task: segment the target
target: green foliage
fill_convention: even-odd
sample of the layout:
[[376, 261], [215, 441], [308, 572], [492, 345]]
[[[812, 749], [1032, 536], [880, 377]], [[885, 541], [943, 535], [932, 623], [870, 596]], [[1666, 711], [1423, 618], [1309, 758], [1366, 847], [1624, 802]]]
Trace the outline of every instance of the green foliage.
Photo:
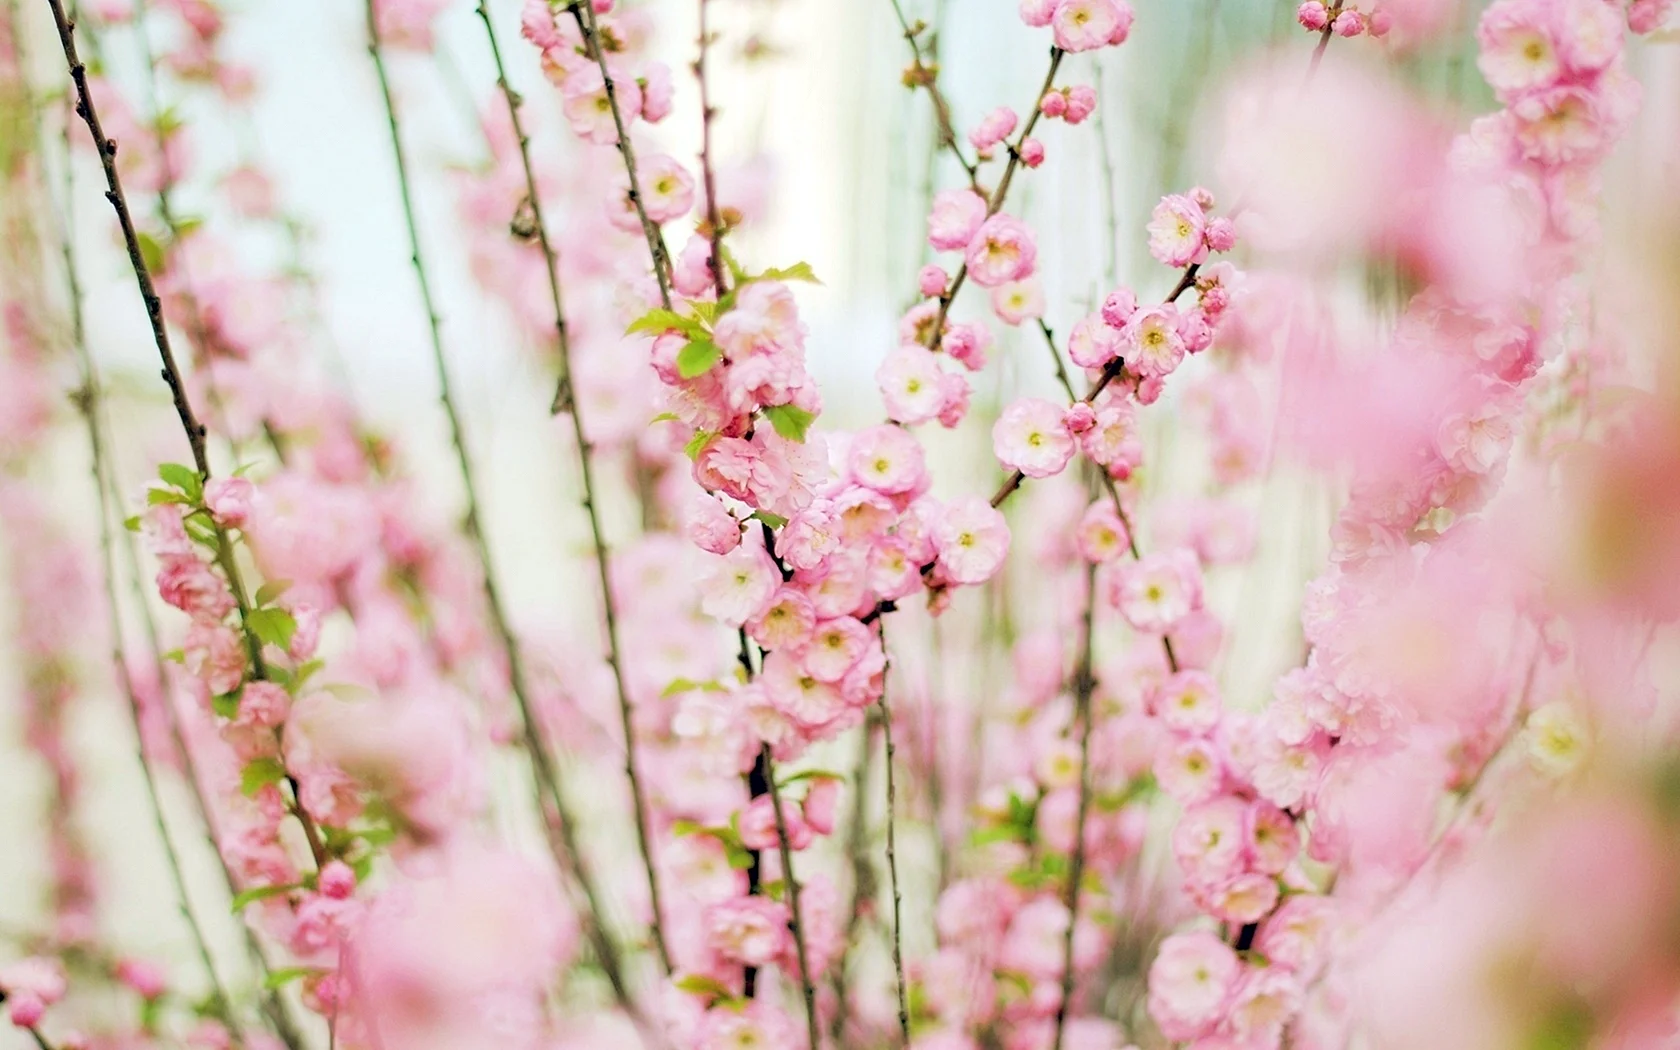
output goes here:
[[791, 404], [767, 407], [763, 413], [773, 427], [776, 433], [788, 440], [800, 443], [804, 443], [808, 431], [815, 419], [815, 414]]

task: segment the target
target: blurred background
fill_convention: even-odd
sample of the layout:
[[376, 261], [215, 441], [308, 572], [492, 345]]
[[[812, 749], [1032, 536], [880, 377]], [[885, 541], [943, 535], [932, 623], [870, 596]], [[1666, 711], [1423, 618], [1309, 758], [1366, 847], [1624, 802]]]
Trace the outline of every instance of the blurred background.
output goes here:
[[[736, 252], [760, 267], [808, 260], [823, 284], [799, 289], [811, 367], [825, 394], [827, 426], [865, 425], [880, 417], [872, 372], [890, 348], [926, 252], [923, 219], [930, 188], [955, 185], [949, 161], [936, 160], [928, 102], [900, 82], [910, 55], [889, 0], [716, 0], [717, 155], [732, 179], [769, 179], [765, 214], [740, 232]], [[250, 66], [259, 84], [249, 120], [233, 121], [192, 95], [160, 100], [193, 128], [194, 171], [220, 172], [254, 155], [273, 177], [282, 208], [301, 221], [301, 263], [316, 273], [324, 313], [320, 341], [370, 422], [397, 437], [436, 514], [455, 514], [459, 492], [407, 252], [382, 108], [364, 46], [362, 5], [346, 0], [240, 0], [231, 6], [229, 56]], [[494, 70], [470, 2], [455, 0], [438, 19], [434, 58], [405, 54], [391, 60], [417, 178], [418, 207], [503, 584], [519, 626], [534, 637], [586, 628], [595, 614], [582, 586], [584, 525], [576, 512], [570, 453], [548, 411], [553, 369], [474, 280], [456, 197], [487, 156], [478, 114], [493, 101]], [[1146, 255], [1143, 224], [1157, 198], [1200, 182], [1195, 113], [1229, 69], [1276, 45], [1306, 56], [1311, 46], [1284, 0], [1136, 0], [1137, 23], [1126, 46], [1068, 59], [1064, 81], [1095, 84], [1101, 100], [1092, 124], [1045, 126], [1046, 165], [1023, 176], [1009, 208], [1035, 226], [1051, 325], [1063, 331], [1120, 282], [1156, 299], [1172, 278]], [[88, 695], [74, 709], [70, 739], [85, 757], [85, 835], [96, 854], [113, 944], [163, 960], [190, 959], [142, 797], [132, 741], [105, 667], [101, 617], [86, 632]], [[89, 155], [77, 155], [74, 213], [94, 349], [107, 374], [120, 437], [115, 453], [126, 493], [137, 499], [153, 462], [186, 458], [155, 367], [142, 311]], [[1282, 470], [1253, 495], [1266, 523], [1255, 568], [1216, 597], [1245, 627], [1221, 672], [1237, 702], [1258, 702], [1297, 634], [1289, 603], [1322, 560], [1333, 492]], [[1026, 106], [1043, 76], [1045, 36], [1022, 25], [1013, 0], [903, 0], [906, 16], [934, 27], [942, 83], [964, 131], [997, 105]], [[40, 849], [45, 772], [21, 743], [16, 674], [0, 629], [0, 937], [23, 930], [39, 911], [45, 868]], [[1647, 89], [1638, 124], [1612, 165], [1607, 203], [1637, 201], [1680, 171], [1680, 49], [1671, 30], [1632, 49], [1629, 62]], [[535, 148], [568, 177], [598, 182], [616, 154], [578, 152], [531, 50], [516, 38], [518, 3], [495, 3], [513, 83], [527, 97]], [[1463, 8], [1460, 31], [1395, 63], [1395, 69], [1460, 125], [1490, 104], [1473, 60], [1474, 1]], [[671, 155], [690, 162], [698, 150], [698, 120], [688, 65], [694, 56], [694, 4], [651, 0], [656, 46], [678, 82], [676, 111], [650, 135]], [[69, 425], [34, 474], [48, 483], [90, 552], [96, 543], [85, 444]], [[977, 404], [1052, 386], [1035, 333], [998, 328], [995, 362], [977, 382]], [[975, 489], [994, 476], [984, 422], [933, 439], [942, 485]], [[288, 265], [295, 245], [238, 230], [201, 181], [181, 189], [179, 210], [226, 229], [236, 250], [259, 265]], [[44, 96], [61, 92], [64, 79], [44, 0], [19, 0], [33, 82]], [[107, 33], [102, 59], [113, 78], [137, 85], [146, 61], [131, 29]], [[1174, 406], [1170, 399], [1143, 417], [1171, 485]], [[209, 886], [217, 877], [205, 844], [190, 843], [189, 868]], [[1607, 215], [1608, 231], [1639, 218], [1631, 210]], [[28, 1046], [25, 1036], [5, 1029], [0, 1047]]]

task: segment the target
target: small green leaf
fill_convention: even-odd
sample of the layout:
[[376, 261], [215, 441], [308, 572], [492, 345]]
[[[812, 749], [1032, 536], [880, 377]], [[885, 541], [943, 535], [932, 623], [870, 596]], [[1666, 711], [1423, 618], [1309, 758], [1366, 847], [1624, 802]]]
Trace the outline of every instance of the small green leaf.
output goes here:
[[764, 411], [764, 415], [771, 423], [776, 433], [790, 441], [801, 443], [805, 441], [807, 432], [816, 418], [815, 414], [791, 404], [768, 407]]
[[680, 819], [673, 822], [671, 829], [673, 834], [678, 837], [685, 837], [705, 832], [704, 827], [696, 822], [684, 819]]
[[675, 987], [681, 991], [714, 999], [726, 999], [731, 997], [731, 992], [726, 986], [712, 978], [692, 973], [675, 981]]
[[739, 845], [731, 843], [725, 843], [730, 867], [737, 870], [746, 870], [752, 867], [753, 859], [752, 854]]
[[702, 300], [685, 300], [689, 306], [700, 320], [707, 324], [714, 324], [720, 312], [719, 303]]
[[296, 622], [291, 613], [283, 609], [273, 606], [250, 610], [245, 619], [246, 628], [261, 641], [282, 649], [288, 649], [297, 626]]
[[716, 683], [699, 681], [679, 677], [671, 682], [661, 693], [661, 698], [666, 699], [681, 693], [699, 690], [710, 691], [721, 691], [722, 687]]
[[813, 781], [826, 780], [844, 782], [845, 778], [841, 775], [827, 770], [814, 769], [799, 772], [784, 778], [779, 778], [777, 782], [780, 787], [788, 787], [803, 781], [809, 780]]
[[681, 418], [676, 414], [672, 412], [663, 412], [653, 417], [649, 422], [650, 426], [661, 422], [672, 421], [677, 421]]
[[272, 758], [260, 758], [245, 766], [241, 775], [241, 790], [247, 797], [253, 797], [265, 787], [279, 782], [286, 778], [286, 771], [278, 761]]
[[714, 436], [711, 432], [698, 429], [684, 447], [685, 454], [692, 460], [697, 459]]
[[254, 601], [257, 606], [266, 606], [271, 604], [291, 587], [291, 581], [285, 580], [276, 580], [265, 583], [257, 590]]
[[172, 504], [185, 504], [190, 501], [182, 494], [172, 489], [166, 488], [154, 487], [147, 490], [147, 501], [149, 505]]
[[269, 898], [286, 894], [298, 888], [299, 884], [287, 884], [285, 885], [263, 886], [251, 888], [238, 893], [232, 900], [231, 911], [236, 914], [242, 911], [251, 904]]
[[788, 518], [763, 510], [753, 512], [749, 517], [763, 522], [773, 529], [786, 525]]
[[801, 261], [784, 268], [771, 268], [760, 275], [760, 279], [789, 281], [790, 280], [821, 284], [822, 282], [816, 277], [812, 268], [808, 262]]
[[669, 310], [661, 309], [654, 309], [633, 321], [627, 329], [626, 334], [636, 334], [640, 333], [657, 335], [674, 330], [692, 336], [701, 333], [702, 329], [698, 322]]
[[231, 720], [237, 717], [240, 704], [240, 693], [236, 691], [232, 693], [218, 695], [212, 698], [213, 711], [221, 717]]
[[692, 340], [678, 353], [676, 361], [678, 373], [684, 379], [695, 378], [709, 371], [722, 360], [722, 349], [712, 342], [704, 338]]
[[268, 990], [277, 989], [294, 981], [324, 972], [315, 967], [288, 967], [271, 971], [265, 978], [263, 984], [264, 988]]
[[147, 232], [137, 230], [136, 237], [143, 263], [149, 271], [156, 273], [162, 270], [165, 264], [165, 253], [161, 244]]
[[137, 533], [141, 531], [141, 520], [140, 516], [136, 515], [125, 518], [123, 524], [128, 531]]
[[761, 892], [772, 900], [779, 901], [783, 899], [786, 889], [785, 880], [774, 880], [760, 885]]
[[197, 472], [191, 468], [178, 463], [164, 463], [159, 468], [159, 477], [167, 484], [179, 490], [196, 502], [202, 493], [202, 480]]

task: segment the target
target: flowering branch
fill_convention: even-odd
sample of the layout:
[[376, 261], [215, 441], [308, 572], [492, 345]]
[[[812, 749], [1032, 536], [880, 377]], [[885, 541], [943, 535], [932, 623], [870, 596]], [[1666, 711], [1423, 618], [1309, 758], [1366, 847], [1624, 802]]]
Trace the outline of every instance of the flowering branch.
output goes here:
[[584, 40], [585, 49], [598, 65], [603, 81], [603, 86], [616, 131], [616, 146], [621, 155], [628, 179], [628, 197], [638, 217], [648, 244], [654, 272], [664, 309], [671, 310], [671, 258], [659, 227], [649, 216], [642, 195], [634, 150], [617, 97], [617, 86], [607, 64], [594, 6], [587, 0], [570, 0], [566, 7], [573, 17]]
[[[79, 57], [74, 39], [74, 23], [66, 14], [61, 0], [48, 0], [76, 93], [76, 111], [87, 125], [101, 159], [108, 187], [106, 196], [115, 211], [163, 365], [163, 377], [171, 392], [173, 403], [190, 446], [200, 486], [211, 478], [205, 439], [207, 431], [198, 420], [188, 400], [183, 377], [176, 362], [162, 315], [162, 306], [145, 259], [116, 166], [117, 142], [105, 136], [88, 88], [86, 68]], [[255, 680], [267, 680], [267, 671], [262, 652], [262, 642], [250, 623], [251, 610], [232, 546], [221, 523], [212, 521], [216, 560], [225, 575], [240, 618], [241, 630]], [[318, 866], [327, 856], [314, 821], [296, 801], [296, 785], [293, 781], [289, 808], [301, 825]]]
[[449, 373], [441, 335], [441, 323], [421, 249], [406, 153], [394, 98], [385, 65], [375, 0], [367, 0], [365, 7], [368, 52], [372, 60], [386, 113], [413, 265], [427, 317], [434, 366], [440, 385], [440, 393], [466, 495], [465, 531], [481, 566], [485, 599], [507, 664], [510, 687], [519, 709], [526, 748], [529, 753], [539, 813], [551, 851], [558, 866], [576, 882], [587, 904], [586, 926], [600, 962], [618, 1001], [635, 1016], [640, 1016], [627, 985], [618, 949], [605, 929], [599, 894], [575, 840], [575, 823], [559, 777], [550, 760], [530, 698], [521, 654], [497, 587], [493, 563], [483, 530], [475, 477]]
[[625, 744], [625, 768], [631, 792], [637, 836], [649, 888], [652, 915], [651, 930], [662, 967], [668, 975], [672, 965], [662, 924], [663, 906], [648, 828], [647, 803], [638, 769], [637, 748], [630, 698], [624, 675], [616, 605], [610, 577], [610, 559], [598, 507], [593, 474], [593, 450], [582, 416], [582, 407], [572, 395], [572, 357], [556, 255], [545, 220], [526, 133], [520, 116], [521, 98], [510, 86], [487, 0], [480, 0], [477, 6], [494, 58], [498, 83], [517, 143], [535, 232], [544, 258], [547, 281], [554, 311], [561, 375], [554, 401], [555, 411], [568, 407], [577, 448], [583, 507], [591, 529], [593, 553], [602, 595], [602, 612], [608, 648], [607, 659], [614, 681]]
[[[1034, 101], [1032, 109], [1015, 141], [1008, 146], [1009, 156], [998, 184], [987, 203], [986, 218], [995, 215], [1002, 209], [1015, 173], [1022, 159], [1021, 147], [1030, 136], [1042, 114], [1041, 104], [1051, 90], [1065, 52], [1059, 47], [1051, 46], [1048, 68], [1042, 85]], [[938, 313], [931, 329], [929, 348], [937, 351], [943, 339], [945, 326], [951, 306], [966, 281], [968, 269], [966, 260], [958, 269], [944, 293], [940, 296]]]

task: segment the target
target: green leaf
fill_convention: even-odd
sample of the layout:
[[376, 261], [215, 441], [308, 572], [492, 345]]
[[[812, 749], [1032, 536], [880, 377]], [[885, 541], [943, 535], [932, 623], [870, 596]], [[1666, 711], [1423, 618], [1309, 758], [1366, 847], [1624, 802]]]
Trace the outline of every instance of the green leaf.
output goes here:
[[761, 884], [760, 889], [763, 894], [773, 900], [782, 901], [786, 890], [786, 884], [784, 880], [775, 880]]
[[684, 300], [699, 319], [708, 325], [716, 322], [720, 312], [720, 303], [702, 300]]
[[236, 691], [232, 693], [218, 695], [212, 698], [212, 705], [214, 712], [224, 718], [231, 720], [237, 717], [240, 704], [240, 693]]
[[273, 606], [249, 610], [245, 618], [245, 625], [250, 632], [263, 642], [285, 650], [289, 647], [297, 626], [295, 619], [289, 611]]
[[286, 894], [299, 888], [299, 884], [291, 884], [255, 887], [240, 892], [232, 900], [231, 911], [236, 914], [242, 911], [251, 904], [269, 898]]
[[816, 418], [815, 414], [791, 404], [768, 407], [764, 411], [764, 415], [771, 423], [776, 433], [788, 440], [802, 444], [810, 427]]
[[175, 463], [164, 463], [159, 468], [159, 476], [165, 483], [187, 495], [192, 501], [197, 502], [202, 493], [202, 480], [196, 471], [184, 465]]
[[672, 412], [663, 412], [653, 417], [649, 422], [650, 426], [661, 422], [672, 421], [677, 421], [681, 418], [676, 414]]
[[697, 459], [714, 436], [711, 432], [698, 429], [684, 447], [685, 454], [692, 460]]
[[673, 330], [679, 331], [692, 337], [703, 331], [699, 323], [669, 310], [661, 309], [654, 309], [633, 321], [627, 329], [626, 334], [636, 334], [641, 333], [657, 335]]
[[785, 525], [788, 519], [782, 516], [763, 510], [759, 510], [749, 515], [750, 518], [759, 520], [770, 526], [772, 529], [779, 528]]
[[722, 686], [713, 681], [698, 681], [679, 677], [671, 682], [661, 693], [661, 698], [666, 699], [681, 693], [699, 690], [714, 692], [722, 691]]
[[747, 870], [753, 866], [753, 857], [749, 851], [737, 844], [725, 843], [730, 867], [739, 870]]
[[822, 283], [815, 275], [811, 265], [807, 262], [801, 261], [784, 268], [772, 268], [761, 274], [759, 279], [788, 281], [792, 280], [818, 284]]
[[714, 979], [699, 974], [691, 974], [683, 977], [675, 982], [675, 987], [681, 991], [714, 999], [727, 999], [732, 997], [730, 989]]
[[695, 378], [709, 371], [722, 360], [722, 349], [708, 339], [698, 338], [689, 342], [678, 354], [676, 361], [678, 373], [684, 379]]
[[841, 775], [827, 770], [814, 769], [799, 772], [784, 778], [779, 778], [777, 782], [780, 787], [788, 787], [803, 781], [812, 780], [828, 780], [844, 782], [845, 778]]
[[149, 505], [172, 504], [185, 504], [190, 502], [184, 495], [172, 489], [166, 488], [154, 487], [147, 490], [147, 501]]
[[279, 988], [296, 980], [325, 972], [313, 967], [288, 967], [271, 971], [265, 978], [263, 983], [264, 989], [271, 990]]
[[324, 661], [319, 659], [312, 659], [297, 667], [292, 676], [293, 680], [292, 687], [294, 691], [301, 689], [308, 679], [324, 667]]
[[284, 594], [291, 586], [291, 581], [285, 580], [276, 580], [265, 583], [257, 590], [254, 600], [257, 606], [266, 606], [272, 604], [274, 600]]
[[705, 828], [696, 822], [684, 819], [680, 819], [672, 823], [671, 832], [678, 837], [684, 837], [705, 832]]
[[155, 274], [163, 269], [165, 264], [165, 254], [163, 246], [147, 232], [137, 230], [136, 237], [143, 263], [149, 271]]
[[123, 524], [125, 529], [131, 532], [141, 532], [141, 520], [140, 516], [136, 515], [125, 518]]
[[274, 758], [260, 758], [245, 766], [241, 775], [241, 790], [247, 797], [253, 797], [265, 787], [279, 782], [286, 778], [286, 769]]

